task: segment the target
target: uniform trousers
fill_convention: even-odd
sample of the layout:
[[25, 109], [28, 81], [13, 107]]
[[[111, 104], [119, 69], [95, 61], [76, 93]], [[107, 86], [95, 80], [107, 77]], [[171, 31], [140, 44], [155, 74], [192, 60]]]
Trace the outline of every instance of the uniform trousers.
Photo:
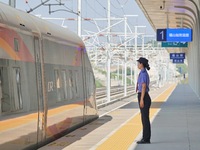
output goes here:
[[[151, 135], [151, 127], [149, 117], [149, 111], [151, 104], [151, 99], [148, 93], [149, 92], [146, 92], [144, 98], [144, 107], [142, 108], [140, 108], [141, 115], [141, 119], [143, 127], [143, 140], [148, 141], [150, 141]], [[141, 93], [138, 93], [138, 98], [139, 108], [140, 106]]]

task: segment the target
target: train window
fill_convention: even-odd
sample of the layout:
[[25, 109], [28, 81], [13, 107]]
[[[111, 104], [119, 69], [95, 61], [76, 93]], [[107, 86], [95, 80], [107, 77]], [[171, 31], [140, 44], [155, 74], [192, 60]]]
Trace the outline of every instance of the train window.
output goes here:
[[87, 88], [88, 90], [88, 94], [90, 97], [93, 93], [94, 87], [94, 80], [93, 73], [91, 72], [87, 72], [88, 80], [87, 78], [88, 82]]
[[94, 86], [95, 82], [94, 77], [92, 72], [90, 72], [91, 84], [91, 93], [94, 94], [94, 92], [95, 84]]
[[14, 93], [12, 94], [14, 94], [13, 99], [14, 97], [13, 103], [14, 101], [14, 110], [19, 110], [23, 108], [22, 97], [21, 85], [21, 81], [20, 68], [13, 68], [13, 89]]
[[1, 67], [0, 70], [0, 101], [1, 99], [0, 103], [1, 107], [0, 110], [1, 108], [1, 112], [9, 112], [11, 108], [10, 99], [9, 84], [8, 76], [8, 72], [7, 68], [3, 67]]
[[86, 78], [87, 84], [87, 86], [86, 84], [87, 88], [87, 96], [90, 96], [90, 72], [87, 72], [87, 78], [86, 76], [87, 80]]
[[92, 94], [93, 84], [92, 77], [92, 73], [90, 71], [89, 74], [90, 79], [88, 80], [90, 80], [89, 83], [89, 87], [90, 97]]
[[14, 47], [15, 51], [17, 51], [18, 53], [19, 49], [19, 42], [17, 38], [14, 38]]
[[64, 99], [67, 99], [67, 84], [66, 75], [66, 71], [64, 70], [62, 70], [62, 80], [64, 93]]
[[69, 83], [69, 89], [70, 99], [73, 99], [73, 79], [72, 70], [69, 70], [69, 79], [68, 77]]
[[89, 89], [90, 93], [90, 97], [92, 95], [93, 87], [93, 85], [92, 74], [93, 73], [89, 72], [90, 78], [90, 85], [89, 83], [90, 89], [89, 87], [90, 91]]
[[75, 87], [76, 97], [79, 97], [78, 84], [78, 71], [75, 71]]
[[60, 101], [61, 100], [61, 96], [60, 92], [61, 88], [61, 84], [59, 70], [57, 69], [55, 70], [54, 70], [55, 84], [56, 88], [55, 86], [57, 93], [57, 100]]

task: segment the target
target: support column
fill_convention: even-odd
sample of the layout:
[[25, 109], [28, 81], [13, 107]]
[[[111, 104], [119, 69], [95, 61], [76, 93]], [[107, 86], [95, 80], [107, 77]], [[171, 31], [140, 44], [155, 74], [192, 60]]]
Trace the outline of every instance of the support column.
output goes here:
[[135, 62], [136, 64], [134, 70], [134, 80], [135, 90], [137, 86], [137, 78], [138, 70], [137, 72], [138, 67], [137, 69], [137, 64], [136, 60], [138, 59], [137, 56], [138, 58], [137, 53], [137, 26], [135, 26]]
[[110, 8], [111, 10], [111, 4], [110, 0], [108, 0], [108, 7], [107, 11], [108, 23], [108, 40], [107, 38], [108, 43], [107, 52], [107, 102], [110, 102], [111, 98], [110, 100], [110, 68], [111, 62], [110, 49], [111, 44], [110, 46], [111, 39], [110, 41], [111, 24], [111, 13]]
[[119, 74], [120, 69], [119, 62], [119, 58], [118, 60], [118, 64], [117, 75], [118, 83], [118, 87], [120, 85], [120, 81]]
[[82, 32], [81, 28], [82, 30], [81, 21], [82, 23], [81, 16], [81, 12], [82, 4], [81, 0], [78, 0], [78, 31], [77, 29], [78, 33], [78, 36], [81, 37]]
[[125, 38], [124, 37], [125, 41], [124, 39], [125, 43], [125, 46], [124, 44], [125, 48], [125, 54], [124, 58], [125, 56], [124, 63], [124, 71], [125, 69], [124, 74], [124, 79], [125, 77], [124, 82], [124, 96], [128, 95], [127, 94], [127, 41], [126, 43], [127, 37], [127, 17], [125, 17], [124, 20], [124, 24]]
[[145, 40], [144, 42], [144, 36], [142, 36], [142, 47], [143, 57], [145, 57], [144, 44]]
[[107, 53], [108, 57], [107, 55], [107, 102], [110, 102], [110, 83], [111, 85], [110, 78], [110, 68], [111, 64], [110, 53], [108, 49]]

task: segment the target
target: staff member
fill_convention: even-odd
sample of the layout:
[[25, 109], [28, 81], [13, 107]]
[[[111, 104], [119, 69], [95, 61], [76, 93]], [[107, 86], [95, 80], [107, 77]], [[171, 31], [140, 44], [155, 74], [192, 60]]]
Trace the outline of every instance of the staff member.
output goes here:
[[140, 57], [138, 61], [138, 68], [141, 70], [138, 79], [137, 86], [136, 90], [138, 94], [138, 101], [140, 109], [141, 114], [141, 118], [143, 127], [143, 138], [139, 141], [136, 143], [141, 144], [146, 144], [150, 143], [151, 133], [151, 127], [149, 117], [149, 111], [151, 104], [151, 99], [148, 93], [149, 91], [149, 85], [150, 81], [149, 76], [147, 70], [150, 70], [149, 63], [148, 65], [148, 61], [146, 58]]

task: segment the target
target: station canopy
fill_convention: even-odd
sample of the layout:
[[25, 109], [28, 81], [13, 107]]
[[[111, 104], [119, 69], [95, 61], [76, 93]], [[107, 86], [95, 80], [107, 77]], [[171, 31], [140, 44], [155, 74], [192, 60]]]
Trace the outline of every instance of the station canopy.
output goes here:
[[[194, 26], [197, 20], [198, 20], [197, 7], [193, 1], [194, 0], [136, 0], [136, 1], [145, 15], [149, 22], [155, 30], [169, 27], [170, 28], [182, 28], [180, 27], [187, 28], [194, 28]], [[168, 51], [171, 52], [178, 52], [181, 50], [179, 49], [173, 49], [169, 48]]]

